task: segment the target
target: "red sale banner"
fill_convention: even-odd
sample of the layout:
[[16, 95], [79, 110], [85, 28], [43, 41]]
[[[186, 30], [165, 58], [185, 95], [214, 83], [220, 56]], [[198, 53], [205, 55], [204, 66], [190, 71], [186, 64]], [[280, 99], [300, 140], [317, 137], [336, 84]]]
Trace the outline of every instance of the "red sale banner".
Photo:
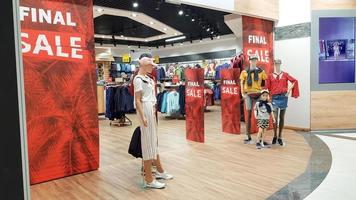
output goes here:
[[240, 134], [240, 95], [239, 78], [240, 72], [238, 68], [234, 68], [230, 69], [225, 69], [221, 70], [221, 98], [222, 120], [222, 128], [224, 133]]
[[[251, 54], [258, 54], [258, 61], [257, 66], [265, 70], [267, 74], [273, 73], [273, 34], [274, 22], [272, 21], [251, 17], [246, 16], [242, 16], [243, 36], [243, 52], [246, 57], [245, 59], [248, 60], [248, 56]], [[251, 133], [257, 133], [258, 131], [257, 122], [252, 112], [251, 125]], [[245, 105], [245, 119], [247, 119], [247, 111]], [[270, 124], [270, 128], [273, 128], [273, 124], [271, 119]]]
[[246, 57], [245, 59], [248, 60], [248, 56], [251, 54], [257, 54], [259, 58], [258, 61], [257, 66], [265, 70], [267, 74], [272, 73], [273, 71], [273, 34], [274, 22], [272, 21], [256, 18], [246, 16], [242, 16], [243, 36], [243, 52]]
[[28, 151], [31, 184], [33, 184], [93, 170], [99, 168], [99, 135], [97, 111], [95, 62], [94, 57], [93, 6], [92, 0], [74, 0], [70, 1], [64, 0], [49, 1], [43, 0], [21, 0], [20, 12], [22, 49], [24, 66], [26, 107], [27, 117]]
[[186, 106], [185, 104], [186, 112], [186, 139], [197, 142], [204, 142], [204, 69], [185, 69], [186, 87]]

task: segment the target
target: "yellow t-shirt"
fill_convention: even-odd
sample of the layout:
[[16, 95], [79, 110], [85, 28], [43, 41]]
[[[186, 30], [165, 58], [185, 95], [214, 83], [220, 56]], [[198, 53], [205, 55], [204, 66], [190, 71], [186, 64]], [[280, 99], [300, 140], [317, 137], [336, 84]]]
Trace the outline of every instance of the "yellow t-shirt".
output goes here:
[[244, 82], [244, 86], [243, 84], [244, 90], [244, 92], [249, 93], [259, 93], [261, 91], [262, 87], [261, 88], [262, 81], [267, 79], [267, 76], [264, 70], [257, 75], [259, 76], [258, 81], [255, 81], [254, 78], [254, 74], [255, 73], [251, 72], [252, 84], [251, 86], [248, 86], [247, 82], [248, 76], [248, 74], [246, 70], [241, 71], [240, 80], [243, 80]]

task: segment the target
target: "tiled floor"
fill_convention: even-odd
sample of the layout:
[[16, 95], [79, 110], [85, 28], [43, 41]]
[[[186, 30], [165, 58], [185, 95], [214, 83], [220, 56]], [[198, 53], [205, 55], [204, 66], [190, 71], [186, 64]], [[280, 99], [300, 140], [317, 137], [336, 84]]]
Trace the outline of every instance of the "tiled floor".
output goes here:
[[[356, 141], [354, 140], [340, 138], [324, 135], [317, 135], [321, 140], [326, 143], [330, 150], [332, 155], [332, 162], [330, 170], [326, 177], [322, 182], [306, 199], [309, 200], [328, 200], [343, 199], [347, 200], [356, 199], [356, 192], [354, 191], [356, 188]], [[356, 133], [346, 133], [344, 134], [335, 134], [333, 135], [353, 138], [356, 138]]]

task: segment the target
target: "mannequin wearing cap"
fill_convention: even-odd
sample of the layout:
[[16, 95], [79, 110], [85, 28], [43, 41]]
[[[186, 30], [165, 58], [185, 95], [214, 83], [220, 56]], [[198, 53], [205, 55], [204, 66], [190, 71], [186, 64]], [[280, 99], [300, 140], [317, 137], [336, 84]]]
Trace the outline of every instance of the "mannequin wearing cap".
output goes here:
[[247, 111], [248, 115], [246, 120], [245, 118], [246, 126], [246, 138], [244, 141], [245, 144], [251, 144], [252, 140], [250, 135], [251, 131], [251, 127], [252, 107], [254, 103], [256, 103], [259, 98], [261, 90], [265, 80], [267, 79], [267, 76], [264, 70], [258, 67], [257, 66], [258, 56], [252, 53], [249, 57], [250, 66], [245, 70], [242, 71], [240, 76], [241, 84], [241, 93], [243, 98], [244, 98]]
[[[272, 104], [274, 108], [274, 114], [276, 121], [274, 124], [274, 136], [271, 144], [275, 144], [278, 142], [282, 147], [284, 144], [282, 138], [282, 131], [284, 127], [285, 115], [287, 107], [288, 101], [288, 96], [290, 95], [295, 98], [299, 97], [299, 92], [298, 81], [293, 77], [288, 74], [288, 73], [281, 70], [281, 65], [282, 63], [280, 59], [276, 59], [274, 62], [274, 73], [269, 75], [266, 84], [266, 88], [270, 90], [270, 95], [272, 98]], [[279, 126], [277, 125], [279, 121]], [[278, 131], [278, 136], [277, 134]]]
[[256, 119], [257, 119], [259, 131], [258, 132], [256, 144], [256, 149], [260, 149], [264, 147], [270, 148], [270, 144], [264, 141], [265, 133], [266, 132], [269, 125], [270, 116], [272, 115], [273, 121], [274, 122], [276, 121], [272, 112], [273, 111], [273, 107], [271, 103], [269, 101], [269, 91], [265, 89], [263, 89], [262, 91], [261, 89], [261, 94], [260, 98], [256, 103], [254, 107], [254, 114]]
[[140, 67], [137, 76], [133, 79], [134, 87], [134, 93], [135, 105], [137, 112], [137, 116], [140, 123], [141, 137], [142, 155], [144, 168], [145, 180], [145, 187], [147, 188], [160, 189], [166, 187], [165, 183], [162, 183], [155, 180], [152, 174], [152, 162], [156, 166], [158, 171], [155, 175], [156, 179], [160, 178], [165, 180], [174, 178], [163, 170], [158, 152], [158, 148], [157, 125], [155, 117], [155, 112], [156, 98], [154, 90], [155, 86], [155, 82], [148, 76], [156, 65], [153, 61], [152, 55], [148, 54], [143, 54], [140, 56], [139, 63]]

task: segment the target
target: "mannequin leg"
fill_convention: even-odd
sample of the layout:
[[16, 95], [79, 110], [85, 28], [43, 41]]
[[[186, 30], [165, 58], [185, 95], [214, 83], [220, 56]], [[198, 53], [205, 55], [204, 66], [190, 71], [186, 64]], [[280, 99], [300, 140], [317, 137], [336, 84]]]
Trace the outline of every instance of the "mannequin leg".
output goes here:
[[246, 127], [246, 134], [249, 139], [251, 138], [250, 134], [251, 130], [251, 120], [252, 110], [249, 110], [247, 111], [248, 113]]
[[153, 161], [154, 165], [157, 167], [157, 171], [160, 173], [163, 173], [164, 171], [162, 167], [159, 155], [157, 155], [157, 159]]
[[282, 138], [282, 133], [284, 126], [285, 117], [286, 109], [280, 111], [280, 115], [279, 130], [279, 136], [277, 137]]
[[142, 162], [144, 162], [145, 181], [148, 183], [151, 183], [153, 181], [152, 168], [152, 160], [147, 160]]
[[278, 112], [279, 114], [279, 110], [277, 107], [277, 109], [273, 111], [274, 116], [276, 121], [275, 122], [273, 125], [274, 125], [274, 138], [277, 138], [278, 122], [279, 120], [279, 116]]

